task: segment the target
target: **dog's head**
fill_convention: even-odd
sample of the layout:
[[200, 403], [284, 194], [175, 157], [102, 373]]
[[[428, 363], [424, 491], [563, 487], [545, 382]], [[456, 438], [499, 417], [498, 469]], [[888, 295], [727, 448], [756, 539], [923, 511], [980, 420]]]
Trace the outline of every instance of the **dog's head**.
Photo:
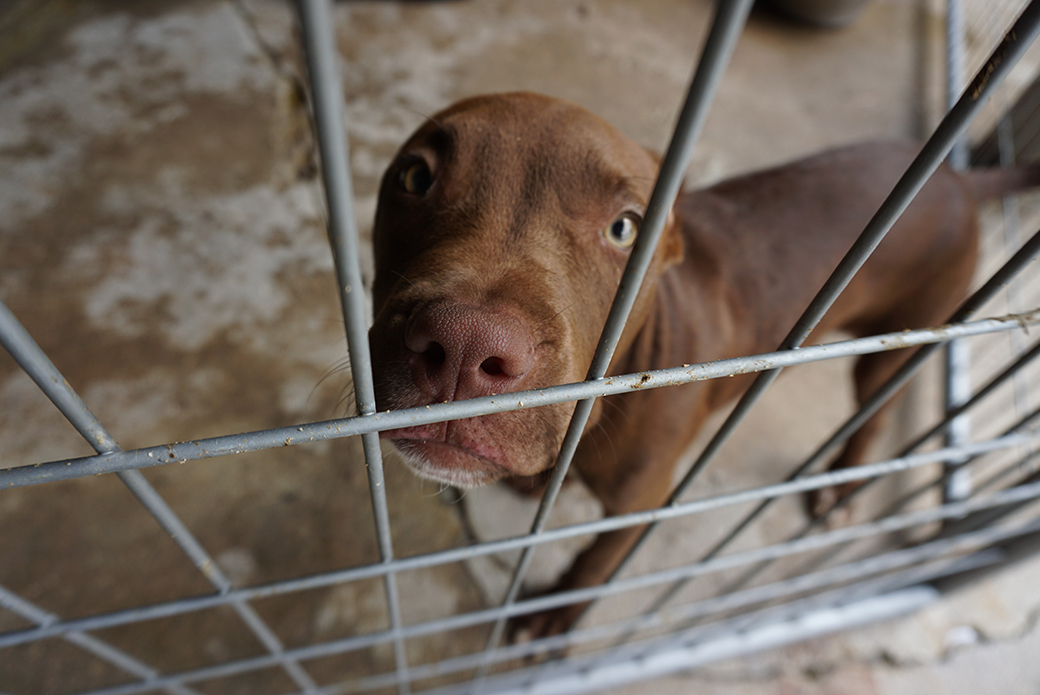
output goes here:
[[[590, 112], [564, 101], [518, 92], [466, 100], [430, 118], [402, 147], [382, 179], [374, 230], [375, 274], [374, 291], [375, 322], [370, 332], [378, 409], [405, 408], [583, 380], [638, 230], [658, 169], [657, 159]], [[461, 486], [480, 485], [508, 475], [531, 476], [553, 465], [574, 404], [562, 404], [385, 432], [419, 475]], [[660, 273], [682, 256], [682, 243], [676, 229], [666, 229], [620, 350], [633, 339]]]

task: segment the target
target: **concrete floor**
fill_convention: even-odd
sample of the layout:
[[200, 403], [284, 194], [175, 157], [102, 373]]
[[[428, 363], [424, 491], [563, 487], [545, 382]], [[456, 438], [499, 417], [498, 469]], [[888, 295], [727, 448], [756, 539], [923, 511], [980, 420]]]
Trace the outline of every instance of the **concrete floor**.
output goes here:
[[[350, 388], [343, 367], [344, 344], [307, 119], [301, 103], [299, 59], [288, 6], [274, 0], [131, 2], [40, 0], [0, 8], [0, 295], [125, 449], [345, 415]], [[525, 88], [566, 98], [593, 109], [649, 148], [664, 149], [711, 10], [709, 1], [570, 2], [490, 0], [446, 3], [349, 2], [335, 5], [359, 216], [367, 238], [378, 179], [395, 148], [426, 116], [464, 95]], [[872, 137], [916, 137], [937, 120], [940, 20], [913, 1], [876, 0], [852, 26], [839, 31], [815, 31], [756, 10], [739, 46], [689, 170], [692, 185], [834, 145]], [[1033, 693], [1040, 690], [1036, 580], [1040, 564], [1014, 570], [917, 617], [617, 692], [794, 693]], [[236, 584], [263, 583], [376, 560], [364, 467], [355, 442], [342, 441], [149, 470], [147, 476]], [[206, 592], [211, 589], [115, 478], [105, 477], [0, 492], [0, 584], [65, 619]], [[781, 379], [719, 463], [707, 474], [705, 491], [770, 482], [850, 412], [847, 364], [827, 364]], [[390, 459], [387, 470], [395, 551], [402, 556], [459, 545], [474, 528], [481, 539], [523, 530], [523, 504], [497, 489], [476, 491], [456, 505]], [[255, 639], [222, 610], [100, 632], [109, 642], [166, 672], [261, 654]], [[289, 647], [383, 628], [382, 585], [373, 582], [260, 601], [256, 608]], [[87, 455], [89, 449], [5, 354], [0, 356], [0, 467]], [[120, 682], [119, 673], [58, 640], [0, 651], [0, 693], [70, 693]], [[503, 586], [501, 564], [489, 561], [402, 575], [405, 620], [410, 623], [479, 608]], [[320, 684], [390, 668], [390, 650], [379, 648], [306, 664]], [[408, 644], [412, 664], [464, 654], [486, 639], [482, 628]], [[291, 693], [287, 676], [273, 670], [202, 684], [200, 693]], [[703, 528], [667, 526], [634, 569], [652, 567], [662, 554], [711, 542]], [[794, 500], [772, 522], [747, 535], [746, 544], [777, 540], [801, 518]], [[905, 428], [936, 394], [922, 387], [904, 404]], [[572, 549], [540, 561], [534, 580], [548, 582]], [[29, 623], [0, 609], [0, 632]], [[567, 506], [576, 518], [596, 514], [594, 503]]]

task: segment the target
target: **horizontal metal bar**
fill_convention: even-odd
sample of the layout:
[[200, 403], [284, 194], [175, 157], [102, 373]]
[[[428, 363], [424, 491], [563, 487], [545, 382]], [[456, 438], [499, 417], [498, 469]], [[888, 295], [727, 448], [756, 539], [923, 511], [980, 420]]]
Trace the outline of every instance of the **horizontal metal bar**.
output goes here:
[[[667, 628], [695, 615], [703, 615], [716, 611], [737, 609], [770, 600], [790, 598], [813, 589], [820, 589], [854, 579], [860, 579], [875, 573], [864, 561], [824, 571], [811, 576], [782, 581], [730, 595], [676, 606], [662, 614], [632, 618], [575, 630], [566, 634], [502, 647], [494, 652], [494, 663], [524, 659], [540, 654], [612, 638], [621, 633], [647, 628]], [[985, 550], [966, 557], [938, 560], [907, 569], [907, 565], [920, 562], [919, 557], [884, 563], [885, 556], [878, 557], [886, 572], [883, 584], [877, 579], [857, 582], [855, 588], [871, 593], [881, 593], [876, 590], [879, 586], [888, 591], [994, 565], [1003, 557], [1002, 553]], [[474, 653], [413, 667], [412, 675], [416, 680], [448, 675], [472, 669], [479, 664], [483, 654]], [[383, 673], [329, 686], [320, 693], [359, 692], [387, 687], [395, 684], [396, 676], [392, 673]], [[717, 631], [718, 623], [703, 625]], [[616, 651], [610, 650], [608, 657], [612, 659]], [[816, 595], [827, 601], [828, 595]], [[647, 651], [652, 651], [653, 646], [646, 646]], [[685, 629], [687, 635], [694, 631]], [[848, 593], [849, 586], [841, 593]]]
[[952, 339], [1010, 330], [1040, 323], [1040, 309], [1031, 312], [947, 326], [888, 334], [712, 362], [605, 378], [591, 382], [583, 382], [386, 412], [367, 417], [353, 417], [168, 444], [82, 458], [61, 460], [0, 470], [0, 489], [195, 460], [352, 436], [378, 431], [579, 400], [586, 398], [689, 383], [826, 360], [946, 341]]
[[[666, 610], [638, 616], [621, 621], [582, 629], [573, 633], [519, 646], [524, 652], [510, 654], [506, 658], [519, 658], [605, 639], [621, 634], [630, 635], [641, 629], [662, 628], [724, 611], [743, 608], [773, 600], [789, 600], [797, 595], [874, 575], [883, 575], [868, 582], [858, 581], [857, 586], [870, 586], [876, 591], [893, 589], [934, 579], [951, 573], [993, 564], [1000, 560], [1000, 554], [982, 550], [985, 546], [1036, 531], [1040, 526], [1035, 524], [1027, 529], [992, 529], [898, 550], [839, 566], [724, 595], [672, 606]], [[974, 555], [950, 560], [935, 559], [946, 555], [969, 552]], [[701, 624], [700, 629], [711, 629], [713, 624]], [[820, 600], [827, 601], [827, 595], [818, 595]]]
[[[730, 610], [749, 606], [771, 599], [789, 599], [801, 593], [884, 571], [884, 576], [862, 581], [785, 604], [792, 614], [825, 606], [836, 605], [979, 569], [994, 566], [1005, 556], [1001, 551], [985, 549], [985, 545], [1039, 531], [1031, 528], [981, 532], [892, 552], [807, 576], [783, 580], [728, 596], [701, 600], [672, 607], [657, 616], [650, 627], [665, 627], [714, 610]], [[566, 634], [502, 647], [494, 652], [492, 664], [523, 659], [542, 653], [608, 639], [630, 630], [647, 616], [638, 616], [609, 623], [578, 629]], [[710, 639], [717, 635], [745, 630], [754, 619], [761, 623], [777, 613], [774, 607], [741, 616], [682, 630], [682, 639], [686, 641], [697, 638]], [[412, 667], [411, 675], [416, 679], [439, 677], [473, 669], [483, 661], [484, 655], [480, 652]], [[321, 695], [366, 691], [388, 687], [396, 683], [395, 673], [384, 673], [329, 685], [319, 690]], [[658, 644], [652, 640], [644, 640], [615, 653], [620, 658], [641, 658]], [[960, 558], [929, 560], [953, 552], [962, 553], [976, 551]], [[587, 662], [571, 659], [581, 670], [589, 667]], [[873, 570], [869, 563], [877, 563]]]
[[[801, 577], [743, 591], [733, 597], [740, 600], [718, 608], [740, 608], [770, 597], [788, 599], [808, 588], [822, 588], [826, 585], [883, 571], [885, 575], [801, 599], [716, 622], [680, 630], [667, 640], [683, 643], [701, 643], [723, 636], [728, 637], [764, 624], [770, 624], [825, 607], [856, 601], [954, 575], [993, 566], [1003, 558], [1004, 553], [984, 547], [1005, 540], [1026, 537], [1040, 532], [1040, 522], [1027, 527], [1009, 530], [988, 530], [944, 541], [932, 542], [912, 548], [895, 551], [806, 577]], [[496, 653], [496, 661], [512, 661], [541, 653], [606, 639], [631, 630], [641, 616], [611, 623], [582, 629], [569, 634], [503, 648]], [[657, 616], [657, 626], [664, 627], [708, 612], [701, 605], [725, 602], [730, 597], [720, 597], [673, 607]], [[650, 639], [611, 651], [609, 663], [627, 660], [640, 660], [660, 649], [660, 640]], [[546, 665], [551, 679], [558, 670], [585, 671], [595, 669], [603, 662], [602, 652], [583, 658], [575, 658]], [[439, 668], [421, 671], [429, 676], [443, 675], [447, 666], [453, 672], [472, 667], [473, 654], [437, 664]], [[391, 674], [351, 683], [351, 691], [364, 690], [387, 685]], [[530, 677], [523, 672], [511, 672], [500, 679], [527, 684], [542, 676], [542, 671], [529, 671]], [[937, 560], [891, 573], [895, 569], [954, 552], [976, 552], [951, 560]], [[872, 560], [883, 568], [875, 571], [868, 566]], [[432, 693], [455, 692], [449, 687]], [[796, 586], [804, 578], [810, 586]], [[768, 590], [770, 596], [757, 595], [763, 590]]]
[[[1033, 0], [1023, 12], [953, 107], [949, 110], [846, 255], [799, 319], [781, 345], [781, 349], [792, 349], [801, 345], [898, 219], [963, 134], [989, 97], [1032, 42], [1040, 29], [1040, 1]], [[770, 370], [760, 375], [743, 396], [681, 482], [676, 487], [670, 501], [681, 498], [746, 415], [749, 410], [778, 374], [780, 370]]]
[[[922, 495], [947, 482], [949, 475], [949, 471], [944, 471], [939, 477], [905, 493], [893, 501], [876, 516], [881, 517], [897, 513]], [[1040, 406], [1007, 427], [1003, 434], [1010, 434], [1029, 426], [1031, 422], [1040, 416]], [[969, 457], [968, 463], [972, 462]]]
[[[0, 301], [0, 341], [29, 376], [95, 450], [101, 453], [120, 453], [120, 447], [10, 310]], [[232, 585], [205, 551], [191, 532], [138, 470], [125, 470], [117, 473], [120, 479], [216, 589], [226, 593]], [[233, 608], [265, 647], [275, 655], [282, 651], [282, 644], [249, 605], [235, 603]], [[96, 654], [109, 654], [115, 659], [119, 658], [119, 652], [94, 638], [79, 637], [75, 641]], [[297, 684], [303, 687], [313, 686], [313, 682], [302, 672], [297, 664], [284, 662], [283, 666]]]
[[692, 501], [672, 507], [604, 518], [596, 521], [548, 530], [537, 536], [526, 535], [407, 558], [399, 558], [388, 564], [373, 564], [255, 587], [234, 589], [224, 594], [198, 597], [57, 623], [39, 628], [0, 634], [0, 648], [61, 635], [70, 631], [90, 631], [212, 608], [234, 602], [248, 601], [382, 576], [389, 572], [412, 571], [587, 535], [641, 525], [654, 521], [664, 521], [764, 499], [770, 499], [908, 470], [941, 462], [952, 457], [968, 455], [972, 456], [1020, 446], [1040, 446], [1040, 434], [1013, 434], [997, 440], [990, 440], [955, 449], [943, 449], [897, 459], [806, 477], [796, 480]]
[[[1005, 569], [1017, 563], [1035, 558], [1040, 552], [1040, 529], [1028, 534], [1024, 534], [1008, 539], [998, 547], [1003, 557], [1000, 567]], [[966, 568], [964, 571], [939, 577], [933, 583], [939, 590], [945, 593], [954, 591], [969, 583], [982, 578], [982, 573], [985, 568]]]
[[[890, 399], [891, 399], [923, 364], [939, 347], [936, 342], [923, 347], [914, 354], [900, 368], [862, 404], [859, 410], [851, 417], [799, 467], [799, 471], [810, 469], [824, 458], [828, 453], [844, 442]], [[973, 313], [979, 310], [994, 297], [1040, 254], [1040, 230], [1038, 230], [1012, 257], [960, 306], [950, 319], [951, 323], [967, 320]], [[864, 488], [859, 488], [815, 520], [817, 524], [823, 523], [833, 512], [847, 504], [855, 496], [861, 494]]]
[[[940, 476], [904, 494], [892, 502], [879, 513], [872, 515], [876, 521], [896, 514], [913, 500], [944, 483], [949, 475], [949, 471], [945, 469]], [[749, 571], [727, 586], [727, 590], [732, 590], [746, 584], [768, 567], [770, 563], [765, 562]], [[1003, 436], [1011, 435], [1026, 427], [1040, 415], [1040, 407], [1014, 423], [1004, 431]], [[821, 525], [818, 517], [809, 521], [791, 540], [805, 537]], [[853, 546], [848, 546], [837, 550], [828, 558], [818, 558], [813, 565], [825, 562], [832, 562], [842, 553]], [[980, 455], [965, 452], [960, 458], [966, 465], [974, 464]], [[857, 494], [877, 479], [865, 480], [863, 485], [857, 488], [853, 494]], [[1026, 458], [1036, 455], [1035, 449], [1026, 454]]]
[[934, 508], [877, 521], [829, 531], [818, 535], [715, 558], [706, 562], [618, 580], [606, 585], [568, 591], [526, 600], [515, 614], [526, 614], [650, 587], [769, 560], [774, 560], [811, 551], [819, 550], [947, 519], [957, 518], [979, 510], [1040, 498], [1040, 483], [999, 492], [982, 500], [971, 500], [942, 505]]
[[[1033, 348], [1019, 357], [1001, 373], [994, 377], [967, 401], [949, 411], [932, 427], [903, 448], [894, 458], [898, 460], [909, 456], [929, 439], [942, 431], [944, 426], [955, 418], [971, 409], [1040, 354], [1040, 341]], [[713, 547], [702, 559], [710, 559], [723, 549], [753, 521], [760, 516], [770, 502], [777, 498], [766, 498], [761, 505], [745, 516], [742, 522]], [[945, 481], [945, 475], [923, 486], [901, 498], [898, 504], [894, 504], [888, 509], [878, 516], [887, 516], [895, 513], [911, 500]], [[658, 598], [655, 606], [662, 605], [672, 598], [684, 585], [679, 584]], [[803, 463], [787, 480], [797, 480], [808, 470], [815, 459], [811, 458], [808, 465]], [[943, 463], [955, 460], [967, 464], [963, 457], [952, 457]], [[1020, 422], [1004, 434], [1012, 432], [1027, 423]], [[981, 452], [973, 454], [965, 452], [967, 457], [976, 456]], [[949, 445], [945, 448], [957, 448]]]
[[[788, 479], [794, 479], [802, 476], [822, 461], [827, 454], [849, 438], [909, 380], [939, 346], [934, 342], [920, 348], [883, 384], [838, 429], [789, 475]], [[947, 322], [955, 325], [967, 319], [998, 294], [1000, 290], [1015, 278], [1040, 252], [1040, 229], [978, 289], [960, 305]], [[705, 555], [705, 559], [713, 557], [726, 547], [769, 507], [770, 502], [766, 501], [759, 505], [745, 516], [736, 526]], [[871, 480], [857, 488], [822, 515], [813, 519], [797, 537], [803, 536], [822, 524], [836, 511], [869, 488]], [[737, 582], [738, 586], [752, 578], [768, 565], [752, 570]]]
[[[120, 669], [141, 679], [146, 683], [152, 683], [160, 676], [158, 671], [117, 648], [91, 635], [76, 631], [63, 633], [63, 639], [106, 661]], [[58, 623], [60, 620], [58, 616], [43, 609], [29, 601], [0, 586], [0, 606], [20, 617], [45, 626]], [[178, 684], [170, 684], [163, 689], [172, 695], [200, 695], [197, 691]]]
[[992, 393], [1007, 380], [1017, 374], [1034, 359], [1040, 355], [1040, 340], [1031, 349], [1021, 355], [1001, 373], [995, 376], [966, 401], [947, 412], [936, 424], [916, 438], [902, 449], [900, 455], [907, 455], [922, 445], [932, 437], [940, 433], [951, 420], [968, 411]]
[[1040, 462], [1040, 452], [1034, 451], [1019, 459], [1013, 463], [998, 471], [976, 485], [977, 491], [986, 491], [996, 487], [1015, 473], [1020, 473], [1024, 471], [1029, 474], [1035, 473], [1040, 467], [1037, 462]]
[[[407, 627], [402, 630], [402, 636], [408, 638], [419, 637], [487, 622], [496, 619], [500, 613], [515, 615], [544, 609], [544, 601], [528, 600], [513, 606], [509, 609], [495, 608]], [[235, 675], [267, 668], [275, 663], [271, 656], [262, 656], [166, 676], [156, 681], [159, 686], [175, 683], [188, 683]], [[388, 631], [289, 650], [287, 656], [300, 661], [343, 653], [391, 641], [395, 637]], [[991, 529], [971, 535], [982, 534], [995, 541], [1037, 531], [1040, 526], [1039, 521], [1027, 527], [1002, 531]], [[84, 695], [133, 695], [148, 690], [133, 684], [89, 692]], [[902, 524], [884, 531], [898, 530], [920, 523], [929, 523], [940, 519], [928, 517], [926, 512], [899, 518]], [[1002, 496], [1001, 500], [991, 500], [987, 504], [975, 503], [978, 508], [1010, 503], [1025, 496], [1025, 490], [1017, 494]], [[969, 513], [958, 508], [966, 505], [965, 504], [949, 505], [939, 517]], [[952, 538], [939, 542], [946, 545], [942, 550], [954, 549], [959, 539]], [[714, 561], [716, 565], [730, 565], [737, 555]], [[675, 571], [667, 571], [648, 575], [650, 579], [673, 575]], [[1040, 490], [1039, 484], [1029, 492], [1035, 497]], [[834, 537], [827, 545], [844, 542]], [[847, 535], [840, 532], [831, 532], [825, 536]], [[669, 582], [670, 577], [649, 585]], [[755, 555], [760, 551], [750, 551], [741, 555]], [[588, 593], [575, 590], [567, 595]], [[645, 580], [636, 583], [647, 585]], [[933, 514], [937, 510], [927, 510]]]
[[[826, 608], [768, 625], [730, 633], [712, 640], [653, 653], [639, 659], [619, 659], [602, 662], [596, 669], [584, 669], [576, 662], [567, 674], [556, 674], [550, 679], [515, 682], [523, 673], [486, 680], [484, 693], [527, 695], [566, 695], [596, 691], [688, 670], [722, 660], [746, 655], [798, 642], [854, 627], [900, 616], [920, 609], [935, 602], [940, 596], [939, 591], [927, 586], [919, 586], [837, 607]], [[459, 687], [434, 690], [430, 695], [446, 695], [463, 692]], [[505, 680], [512, 685], [502, 687], [500, 680]]]
[[[989, 97], [1040, 32], [1040, 0], [1032, 0], [977, 74], [970, 85], [944, 117], [852, 246], [781, 344], [780, 349], [794, 349], [802, 344], [875, 249], [963, 134]], [[687, 492], [779, 374], [782, 366], [761, 372], [741, 397], [700, 453], [680, 482], [674, 486], [666, 504], [676, 504]], [[652, 526], [642, 532], [615, 568], [608, 581], [619, 575], [654, 530]], [[713, 557], [765, 510], [764, 505], [754, 510], [725, 538], [708, 553], [707, 557]], [[875, 398], [861, 409], [855, 418], [884, 402]], [[853, 432], [843, 429], [824, 445], [832, 446], [838, 436], [849, 436]], [[806, 463], [792, 475], [798, 476], [812, 464]], [[913, 371], [903, 369], [901, 379]]]
[[[955, 503], [878, 522], [841, 529], [798, 541], [739, 553], [692, 566], [660, 571], [650, 574], [617, 581], [612, 584], [526, 600], [511, 606], [493, 608], [406, 627], [398, 633], [386, 631], [288, 650], [283, 656], [298, 661], [329, 656], [392, 641], [397, 637], [412, 638], [435, 634], [496, 620], [503, 615], [510, 617], [633, 590], [656, 586], [682, 578], [730, 569], [747, 564], [833, 546], [875, 535], [885, 534], [923, 524], [966, 515], [972, 512], [1040, 497], [1040, 483], [1001, 492], [986, 499]], [[155, 688], [175, 683], [190, 683], [263, 669], [280, 663], [276, 656], [261, 656], [166, 676], [156, 680]], [[148, 689], [135, 683], [97, 691], [91, 695], [127, 695], [144, 692]]]

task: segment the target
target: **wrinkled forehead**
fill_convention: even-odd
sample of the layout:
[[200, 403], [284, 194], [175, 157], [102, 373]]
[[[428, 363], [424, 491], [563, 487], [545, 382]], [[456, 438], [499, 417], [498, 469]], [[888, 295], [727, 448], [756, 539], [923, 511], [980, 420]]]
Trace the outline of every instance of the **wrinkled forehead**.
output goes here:
[[476, 98], [462, 102], [432, 117], [404, 147], [429, 149], [444, 168], [449, 168], [472, 185], [483, 186], [505, 185], [528, 194], [566, 190], [579, 198], [630, 197], [643, 204], [649, 196], [657, 171], [657, 164], [648, 153], [608, 123], [583, 108], [562, 101], [534, 95], [501, 95]]

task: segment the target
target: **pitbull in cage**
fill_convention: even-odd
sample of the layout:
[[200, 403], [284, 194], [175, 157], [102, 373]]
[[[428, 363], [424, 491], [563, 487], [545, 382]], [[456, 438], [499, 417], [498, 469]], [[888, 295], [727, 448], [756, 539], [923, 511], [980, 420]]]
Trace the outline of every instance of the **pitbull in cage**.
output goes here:
[[[526, 92], [469, 98], [433, 116], [404, 144], [383, 177], [375, 223], [374, 324], [370, 331], [378, 409], [405, 408], [579, 381], [584, 379], [658, 174], [659, 159], [589, 111], [567, 102]], [[679, 194], [607, 374], [626, 374], [776, 350], [917, 153], [915, 144], [871, 141], [824, 152], [799, 161]], [[1040, 182], [1036, 169], [957, 173], [941, 166], [821, 321], [816, 334], [839, 329], [860, 337], [934, 325], [943, 322], [964, 298], [975, 268], [977, 248], [976, 202]], [[598, 398], [572, 463], [609, 515], [656, 508], [669, 497], [674, 468], [708, 416], [741, 395], [753, 377], [743, 376]], [[383, 432], [418, 475], [468, 488], [506, 479], [537, 492], [554, 465], [574, 404], [566, 403]], [[555, 591], [598, 585], [608, 578], [641, 533], [640, 526], [601, 534], [560, 579]], [[856, 396], [862, 403], [910, 357], [912, 349], [862, 355], [854, 369]], [[575, 604], [528, 616], [519, 623], [526, 637], [545, 637], [567, 631], [585, 607]], [[863, 424], [830, 466], [837, 469], [858, 465], [886, 416], [884, 408]], [[820, 515], [853, 490], [851, 484], [819, 492], [811, 501], [812, 512]]]

